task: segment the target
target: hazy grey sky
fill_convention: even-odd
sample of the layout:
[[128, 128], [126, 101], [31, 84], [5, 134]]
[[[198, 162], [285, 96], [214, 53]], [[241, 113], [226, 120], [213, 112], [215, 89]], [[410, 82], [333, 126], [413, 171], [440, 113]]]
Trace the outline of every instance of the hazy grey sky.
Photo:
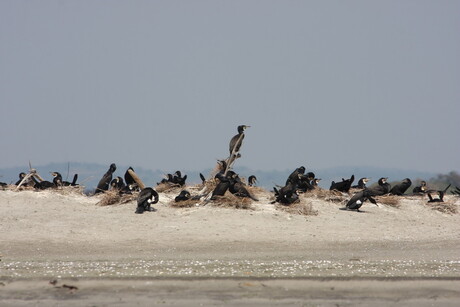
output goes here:
[[197, 170], [214, 166], [215, 160], [228, 156], [228, 143], [240, 123], [250, 125], [241, 152], [243, 157], [236, 163], [258, 170], [291, 169], [303, 165], [310, 169], [340, 166], [373, 166], [443, 172], [460, 169], [460, 1], [215, 1], [36, 1], [0, 0], [0, 54], [1, 152], [0, 167], [27, 165], [29, 160], [36, 165], [52, 162], [79, 162], [116, 163], [170, 171], [178, 169]]

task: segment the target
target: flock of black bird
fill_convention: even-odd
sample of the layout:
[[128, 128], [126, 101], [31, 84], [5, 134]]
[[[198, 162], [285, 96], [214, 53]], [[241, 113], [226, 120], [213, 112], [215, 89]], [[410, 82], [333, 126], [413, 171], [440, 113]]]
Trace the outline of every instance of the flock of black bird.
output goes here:
[[[223, 196], [228, 191], [238, 197], [246, 197], [258, 202], [258, 199], [249, 192], [247, 186], [254, 186], [258, 179], [253, 175], [249, 176], [246, 183], [232, 169], [235, 160], [241, 157], [240, 151], [244, 137], [244, 131], [251, 126], [241, 125], [237, 127], [238, 134], [231, 138], [229, 145], [229, 157], [224, 160], [218, 160], [218, 172], [214, 177], [216, 185], [211, 194], [208, 192], [193, 196], [188, 190], [183, 190], [175, 197], [175, 201], [198, 200], [206, 198], [211, 201]], [[363, 204], [367, 201], [377, 205], [375, 197], [386, 195], [404, 195], [413, 183], [408, 177], [391, 187], [386, 177], [379, 178], [377, 185], [369, 187], [366, 186], [370, 178], [360, 178], [356, 185], [352, 185], [355, 179], [353, 174], [350, 178], [337, 182], [332, 181], [330, 189], [344, 193], [349, 193], [352, 188], [356, 191], [342, 210], [353, 210], [359, 212]], [[94, 194], [103, 193], [110, 190], [114, 190], [121, 194], [131, 194], [138, 191], [136, 214], [140, 214], [147, 211], [157, 211], [151, 206], [159, 201], [159, 194], [155, 189], [145, 186], [137, 176], [133, 168], [129, 167], [126, 171], [123, 178], [119, 176], [114, 178], [114, 174], [117, 168], [113, 162], [99, 181]], [[275, 199], [271, 204], [278, 203], [288, 206], [299, 201], [299, 194], [308, 192], [316, 189], [320, 180], [313, 172], [306, 172], [306, 167], [302, 166], [293, 171], [288, 177], [284, 186], [273, 187]], [[35, 169], [31, 169], [28, 175], [22, 171], [19, 175], [19, 179], [15, 184], [18, 188], [22, 186], [31, 186], [38, 190], [68, 186], [77, 186], [78, 175], [76, 173], [71, 182], [65, 181], [59, 172], [50, 172], [53, 177], [52, 182], [44, 180], [37, 174]], [[430, 202], [443, 202], [444, 196], [450, 185], [443, 190], [436, 190], [428, 189], [426, 182], [421, 180], [420, 185], [415, 187], [412, 192], [415, 195], [427, 195]], [[185, 187], [187, 175], [183, 175], [179, 170], [172, 174], [167, 174], [166, 178], [157, 183], [157, 185], [164, 184], [179, 187]], [[460, 197], [460, 187], [455, 187], [451, 193]], [[204, 186], [207, 180], [200, 172], [200, 177]], [[0, 182], [2, 188], [8, 184]]]

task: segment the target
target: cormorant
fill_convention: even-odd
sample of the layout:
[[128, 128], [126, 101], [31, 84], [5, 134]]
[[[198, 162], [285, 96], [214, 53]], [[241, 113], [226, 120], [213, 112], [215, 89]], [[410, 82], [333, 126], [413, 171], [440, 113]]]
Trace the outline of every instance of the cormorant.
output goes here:
[[372, 197], [388, 194], [390, 190], [390, 184], [386, 182], [388, 178], [381, 177], [378, 182], [378, 186], [367, 188], [363, 190], [358, 192], [350, 199], [346, 205], [345, 209], [352, 210], [356, 210], [359, 212], [360, 207], [363, 205], [364, 201], [369, 200], [372, 204], [377, 204], [376, 200]]
[[202, 180], [202, 184], [205, 184], [206, 180], [206, 179], [202, 173], [199, 173], [200, 179]]
[[303, 175], [305, 171], [306, 170], [304, 166], [300, 166], [302, 167], [297, 168], [289, 175], [287, 180], [286, 181], [285, 185], [288, 185], [289, 182], [296, 182], [296, 184], [299, 180], [299, 175]]
[[111, 189], [120, 190], [120, 191], [126, 187], [124, 186], [126, 186], [122, 177], [118, 176], [112, 180], [110, 184]]
[[51, 172], [51, 174], [54, 178], [53, 177], [53, 182], [57, 187], [64, 186], [75, 186], [77, 185], [76, 182], [78, 178], [78, 174], [75, 174], [72, 182], [64, 181], [62, 179], [62, 175], [58, 172]]
[[95, 191], [95, 194], [97, 194], [108, 190], [110, 182], [111, 182], [113, 173], [116, 171], [116, 167], [115, 163], [112, 163], [109, 168], [108, 170], [103, 176], [99, 182]]
[[230, 186], [232, 177], [235, 173], [232, 171], [228, 171], [226, 175], [223, 174], [223, 172], [220, 172], [215, 175], [215, 178], [219, 180], [218, 184], [217, 185], [214, 189], [212, 193], [211, 200], [215, 200], [215, 196], [223, 196]]
[[125, 191], [129, 190], [131, 192], [140, 190], [140, 188], [138, 184], [130, 173], [131, 170], [134, 174], [135, 173], [134, 169], [131, 167], [129, 167], [126, 171], [124, 175], [124, 177], [127, 189], [125, 187]]
[[166, 176], [168, 178], [164, 178], [158, 183], [157, 181], [158, 186], [160, 184], [163, 184], [172, 183], [173, 179], [173, 175], [168, 173]]
[[313, 179], [311, 183], [314, 188], [316, 188], [321, 180], [321, 178], [316, 178], [314, 179]]
[[[22, 171], [19, 175], [19, 179], [15, 184], [15, 185], [19, 185], [24, 178], [27, 174], [23, 172]], [[29, 178], [27, 181], [22, 184], [22, 186], [28, 186], [32, 180]]]
[[298, 189], [299, 191], [304, 193], [308, 191], [310, 191], [314, 189], [314, 186], [312, 185], [312, 181], [315, 179], [315, 175], [313, 172], [309, 172], [305, 175], [301, 175], [298, 184]]
[[[177, 185], [181, 186], [181, 187], [185, 185], [185, 182], [187, 178], [187, 175], [182, 176], [182, 173], [179, 171], [177, 171], [173, 174], [166, 174], [167, 178], [162, 179], [160, 183], [156, 183], [159, 184], [170, 184]], [[204, 177], [201, 173], [200, 175], [202, 180], [203, 180]]]
[[[451, 185], [450, 183], [444, 190], [433, 191], [431, 190], [427, 192], [429, 199], [428, 203], [435, 202], [443, 202], [443, 198], [445, 194]], [[439, 198], [433, 198], [431, 194], [432, 192], [436, 192], [437, 193]]]
[[390, 194], [401, 196], [406, 192], [406, 191], [412, 184], [411, 180], [409, 178], [405, 178], [401, 183], [394, 185], [390, 191]]
[[343, 179], [342, 177], [342, 182], [337, 182], [332, 181], [330, 188], [330, 190], [336, 190], [342, 192], [348, 192], [354, 180], [354, 175], [353, 175], [348, 179]]
[[249, 186], [253, 186], [257, 183], [257, 179], [255, 175], [252, 175], [248, 177], [248, 184]]
[[175, 202], [185, 201], [190, 199], [191, 197], [191, 193], [186, 190], [182, 190], [179, 195], [175, 197]]
[[300, 179], [303, 175], [301, 173], [297, 173], [297, 178], [290, 177], [290, 181], [288, 178], [287, 184], [279, 190], [277, 190], [274, 186], [275, 197], [275, 201], [271, 203], [278, 202], [285, 205], [289, 205], [295, 202], [299, 199], [297, 192], [298, 186]]
[[229, 146], [230, 158], [233, 154], [239, 157], [241, 156], [239, 153], [244, 137], [244, 130], [250, 127], [250, 126], [245, 125], [241, 125], [237, 127], [238, 134], [233, 137], [230, 141]]
[[414, 187], [413, 192], [415, 194], [422, 194], [426, 193], [427, 189], [427, 185], [426, 181], [421, 181], [419, 186]]
[[255, 201], [259, 200], [249, 193], [249, 192], [246, 188], [244, 183], [241, 180], [238, 175], [238, 174], [233, 173], [231, 178], [230, 181], [229, 191], [233, 194], [239, 197], [248, 197]]
[[357, 185], [352, 186], [352, 188], [365, 189], [366, 187], [367, 182], [371, 179], [364, 177], [362, 178], [360, 178]]
[[455, 187], [455, 189], [451, 191], [453, 195], [455, 195], [460, 196], [460, 188], [459, 187]]
[[153, 189], [149, 187], [145, 188], [139, 193], [137, 201], [137, 207], [135, 213], [137, 214], [141, 214], [145, 211], [155, 211], [157, 210], [151, 207], [152, 204], [156, 204], [159, 200], [159, 196], [157, 192]]
[[34, 188], [37, 189], [43, 190], [45, 189], [54, 188], [57, 186], [52, 182], [44, 180], [43, 181], [39, 181], [33, 176], [31, 176], [31, 177], [34, 182]]
[[187, 177], [187, 175], [182, 176], [182, 173], [180, 171], [176, 171], [173, 175], [172, 179], [172, 183], [177, 184], [182, 187], [183, 185], [184, 187]]

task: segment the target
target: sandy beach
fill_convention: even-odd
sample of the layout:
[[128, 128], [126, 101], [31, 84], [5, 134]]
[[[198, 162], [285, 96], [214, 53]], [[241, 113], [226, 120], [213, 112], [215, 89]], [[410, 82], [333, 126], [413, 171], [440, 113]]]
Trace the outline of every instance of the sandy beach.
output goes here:
[[[177, 192], [160, 193], [160, 202], [153, 206], [159, 211], [134, 214], [136, 202], [103, 206], [97, 205], [103, 196], [90, 196], [68, 191], [0, 191], [0, 298], [3, 306], [145, 306], [149, 305], [178, 306], [211, 305], [222, 306], [284, 306], [458, 306], [460, 299], [460, 214], [436, 210], [421, 196], [400, 197], [398, 205], [364, 204], [362, 213], [339, 210], [343, 203], [326, 200], [313, 194], [301, 195], [302, 202], [308, 203], [316, 214], [307, 216], [286, 212], [271, 203], [272, 193], [258, 189], [259, 202], [251, 202], [251, 209], [241, 209], [216, 207], [212, 203], [184, 208], [175, 208], [170, 205]], [[445, 200], [452, 208], [459, 208], [459, 197], [446, 196]]]

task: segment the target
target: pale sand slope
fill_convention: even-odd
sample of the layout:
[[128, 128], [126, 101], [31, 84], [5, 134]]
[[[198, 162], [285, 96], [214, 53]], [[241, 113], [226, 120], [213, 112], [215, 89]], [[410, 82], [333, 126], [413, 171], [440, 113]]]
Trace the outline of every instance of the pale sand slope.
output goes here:
[[[456, 306], [460, 298], [460, 214], [448, 214], [433, 210], [420, 198], [401, 198], [400, 207], [364, 205], [365, 214], [338, 210], [342, 205], [309, 196], [302, 201], [311, 202], [318, 215], [312, 216], [293, 215], [277, 210], [269, 203], [270, 193], [258, 193], [259, 202], [253, 204], [254, 210], [242, 210], [214, 207], [210, 205], [178, 209], [167, 205], [176, 194], [160, 193], [160, 203], [155, 205], [158, 211], [140, 215], [134, 214], [136, 202], [102, 207], [94, 205], [102, 198], [46, 191], [0, 191], [0, 277], [3, 281], [0, 291], [0, 299], [13, 306], [57, 305], [65, 298], [67, 305], [109, 305], [113, 303], [129, 306], [135, 302], [145, 306], [153, 302], [185, 306], [190, 298], [195, 304], [256, 305], [291, 305], [308, 301], [314, 305], [387, 305], [391, 303], [415, 306], [437, 304]], [[58, 278], [58, 286], [64, 283], [80, 286], [76, 291], [49, 286], [47, 280]], [[448, 195], [448, 202], [460, 206], [460, 199]], [[118, 278], [131, 278], [127, 284]], [[342, 290], [333, 294], [331, 288]], [[132, 285], [143, 295], [137, 295]], [[119, 296], [107, 295], [115, 291]]]

